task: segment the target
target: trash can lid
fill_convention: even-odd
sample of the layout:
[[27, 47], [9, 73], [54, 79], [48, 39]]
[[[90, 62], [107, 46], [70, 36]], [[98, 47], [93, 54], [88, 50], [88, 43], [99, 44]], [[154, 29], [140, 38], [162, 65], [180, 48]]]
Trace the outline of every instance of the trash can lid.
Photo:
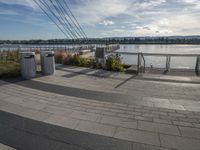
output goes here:
[[27, 56], [34, 55], [35, 57], [35, 52], [20, 52], [20, 54], [19, 52], [20, 56], [25, 57], [23, 56]]
[[21, 54], [28, 54], [35, 55], [35, 52], [31, 52], [27, 51], [29, 52], [18, 52]]
[[54, 51], [41, 51], [42, 54], [54, 54]]

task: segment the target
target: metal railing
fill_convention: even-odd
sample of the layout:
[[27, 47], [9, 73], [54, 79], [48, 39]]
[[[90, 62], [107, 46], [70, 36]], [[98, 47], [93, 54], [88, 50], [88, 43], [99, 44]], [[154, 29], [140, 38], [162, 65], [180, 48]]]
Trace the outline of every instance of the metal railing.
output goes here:
[[138, 61], [137, 62], [137, 72], [140, 73], [145, 73], [146, 65], [145, 56], [153, 56], [162, 57], [166, 57], [166, 71], [169, 71], [170, 70], [171, 62], [171, 58], [174, 57], [196, 57], [195, 71], [196, 75], [200, 75], [200, 54], [178, 54], [162, 53], [145, 53], [137, 52], [139, 53], [135, 52], [113, 52], [120, 55], [132, 55], [137, 56]]

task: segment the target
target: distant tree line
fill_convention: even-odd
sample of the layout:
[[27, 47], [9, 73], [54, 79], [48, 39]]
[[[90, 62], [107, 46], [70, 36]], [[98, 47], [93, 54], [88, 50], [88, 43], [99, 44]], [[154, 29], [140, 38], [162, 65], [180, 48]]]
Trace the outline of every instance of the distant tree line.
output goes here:
[[148, 38], [142, 38], [138, 37], [134, 38], [93, 38], [85, 40], [81, 39], [72, 40], [66, 39], [60, 39], [42, 40], [0, 40], [0, 44], [200, 44], [200, 36], [192, 38], [186, 38], [182, 37], [178, 38], [166, 37]]

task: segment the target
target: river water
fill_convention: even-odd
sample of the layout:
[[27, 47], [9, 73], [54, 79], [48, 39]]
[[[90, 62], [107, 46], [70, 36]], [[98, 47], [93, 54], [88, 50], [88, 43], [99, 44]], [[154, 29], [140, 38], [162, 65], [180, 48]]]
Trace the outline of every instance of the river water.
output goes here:
[[[153, 53], [161, 53], [180, 54], [200, 54], [200, 45], [156, 45], [154, 44], [150, 45], [146, 44], [142, 45], [141, 44], [139, 45], [121, 45], [119, 50], [117, 51], [124, 52], [134, 52]], [[171, 68], [177, 68], [190, 69], [194, 69], [196, 64], [196, 57], [172, 57], [171, 60]], [[145, 56], [145, 58], [147, 66], [151, 66], [160, 68], [164, 68], [165, 67], [166, 57]], [[123, 62], [127, 64], [137, 64], [137, 57], [132, 55], [121, 55], [122, 59]]]

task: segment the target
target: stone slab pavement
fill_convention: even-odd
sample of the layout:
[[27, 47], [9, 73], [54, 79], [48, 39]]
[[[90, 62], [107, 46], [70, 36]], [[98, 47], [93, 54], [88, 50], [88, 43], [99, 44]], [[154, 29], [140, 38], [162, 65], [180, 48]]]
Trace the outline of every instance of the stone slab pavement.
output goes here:
[[0, 143], [0, 150], [17, 150], [6, 145]]
[[[6, 81], [0, 80], [0, 110], [4, 112], [49, 124], [95, 135], [107, 137], [114, 139], [144, 144], [150, 149], [151, 146], [162, 149], [195, 150], [199, 150], [200, 144], [200, 85], [189, 83], [178, 83], [158, 81], [153, 81], [137, 79], [130, 75], [115, 73], [78, 67], [64, 67], [58, 69], [56, 75], [52, 76], [39, 77], [31, 80], [24, 80]], [[16, 128], [17, 124], [13, 123], [12, 126]]]

